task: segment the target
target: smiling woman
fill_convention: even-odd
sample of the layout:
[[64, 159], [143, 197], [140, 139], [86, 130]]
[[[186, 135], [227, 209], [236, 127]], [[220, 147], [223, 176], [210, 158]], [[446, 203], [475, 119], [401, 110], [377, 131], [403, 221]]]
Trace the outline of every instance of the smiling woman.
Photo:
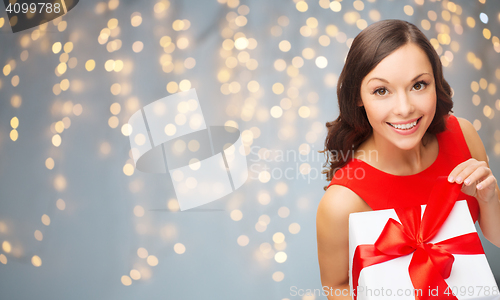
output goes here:
[[[373, 24], [365, 29], [354, 39], [338, 82], [337, 92], [340, 114], [335, 121], [327, 123], [328, 135], [324, 144], [328, 167], [325, 171], [329, 184], [319, 204], [317, 214], [317, 231], [318, 253], [322, 284], [329, 289], [342, 291], [349, 290], [349, 242], [348, 221], [350, 213], [374, 210], [397, 208], [426, 204], [436, 178], [440, 176], [449, 176], [448, 181], [463, 185], [458, 199], [466, 199], [473, 221], [478, 220], [485, 237], [500, 247], [500, 206], [498, 187], [487, 162], [486, 152], [477, 133], [467, 120], [451, 115], [453, 105], [451, 88], [444, 78], [440, 59], [433, 47], [422, 32], [413, 24], [399, 20], [385, 20]], [[364, 169], [362, 178], [339, 176], [345, 169]], [[339, 152], [344, 153], [352, 149], [357, 153], [354, 157], [334, 155]], [[352, 299], [338, 294], [328, 295], [328, 299]], [[358, 153], [372, 153], [377, 155], [366, 157]]]

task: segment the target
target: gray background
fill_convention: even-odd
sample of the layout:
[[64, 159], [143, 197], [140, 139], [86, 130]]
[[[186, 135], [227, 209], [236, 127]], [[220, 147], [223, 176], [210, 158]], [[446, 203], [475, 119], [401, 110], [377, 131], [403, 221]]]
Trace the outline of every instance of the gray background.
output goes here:
[[[242, 132], [256, 126], [262, 133], [251, 146], [277, 151], [298, 150], [301, 144], [309, 144], [313, 152], [321, 150], [326, 133], [324, 123], [338, 116], [335, 87], [325, 84], [325, 78], [338, 77], [349, 47], [332, 37], [328, 47], [319, 46], [318, 38], [329, 24], [333, 24], [350, 39], [361, 30], [344, 21], [344, 14], [355, 10], [351, 1], [343, 0], [341, 12], [321, 8], [317, 1], [307, 1], [309, 8], [306, 12], [299, 12], [292, 1], [240, 1], [249, 7], [248, 24], [235, 30], [257, 41], [257, 48], [247, 51], [258, 63], [258, 69], [248, 70], [243, 64], [234, 68], [229, 82], [238, 81], [242, 85], [239, 93], [223, 96], [217, 76], [225, 61], [219, 53], [223, 40], [221, 30], [229, 25], [225, 15], [238, 9], [214, 1], [172, 1], [165, 15], [159, 19], [154, 16], [155, 1], [121, 1], [116, 9], [96, 14], [97, 1], [82, 1], [63, 18], [68, 27], [60, 33], [51, 21], [45, 34], [25, 47], [20, 44], [24, 35], [31, 36], [33, 29], [13, 34], [7, 24], [0, 28], [0, 67], [15, 59], [16, 67], [7, 77], [0, 73], [0, 219], [4, 226], [0, 233], [0, 244], [7, 240], [14, 248], [10, 253], [0, 250], [8, 259], [7, 264], [0, 264], [0, 299], [303, 299], [289, 295], [291, 285], [303, 289], [321, 289], [316, 248], [315, 221], [316, 208], [327, 182], [312, 172], [310, 178], [294, 175], [302, 162], [292, 157], [267, 161], [257, 160], [256, 150], [248, 155], [249, 167], [255, 164], [266, 165], [276, 172], [269, 182], [263, 183], [255, 179], [256, 173], [235, 193], [193, 211], [177, 212], [167, 209], [167, 201], [175, 196], [169, 176], [136, 172], [128, 177], [121, 171], [129, 159], [129, 140], [119, 130], [133, 112], [125, 108], [129, 97], [137, 97], [141, 107], [167, 95], [167, 82], [189, 79], [196, 90], [207, 125], [222, 125], [229, 120], [235, 121]], [[499, 79], [495, 75], [500, 59], [491, 42], [482, 36], [482, 28], [489, 28], [493, 36], [499, 33], [500, 1], [456, 1], [463, 9], [458, 17], [463, 28], [463, 34], [457, 34], [452, 24], [441, 16], [446, 2], [425, 0], [424, 6], [411, 1], [378, 1], [363, 1], [365, 8], [358, 14], [370, 24], [369, 12], [376, 9], [383, 19], [395, 18], [407, 20], [419, 26], [431, 9], [439, 16], [424, 33], [430, 38], [437, 38], [436, 23], [449, 25], [451, 39], [461, 45], [451, 64], [444, 68], [445, 77], [454, 89], [455, 115], [481, 122], [480, 134], [490, 159], [491, 170], [498, 176], [500, 161], [494, 146], [500, 141], [498, 115], [489, 120], [483, 113], [484, 106], [489, 105], [498, 114], [495, 104], [499, 95], [479, 88], [481, 103], [477, 106], [472, 103], [471, 82], [482, 78], [498, 86]], [[272, 84], [282, 82], [286, 89], [292, 84], [289, 76], [273, 67], [274, 61], [282, 57], [288, 64], [307, 47], [328, 58], [328, 66], [320, 70], [312, 60], [306, 60], [300, 71], [303, 81], [292, 107], [280, 118], [242, 120], [239, 116], [247, 97], [255, 98], [255, 111], [268, 111], [286, 96], [272, 93]], [[189, 48], [173, 50], [172, 60], [182, 62], [188, 57], [196, 58], [196, 66], [181, 73], [163, 73], [159, 60], [164, 51], [158, 42], [163, 35], [189, 37]], [[262, 257], [259, 247], [263, 243], [273, 244], [273, 236], [277, 231], [285, 234], [287, 261], [281, 264]], [[73, 41], [74, 48], [68, 57], [77, 57], [77, 65], [58, 78], [54, 72], [62, 52], [55, 54], [50, 50], [53, 43]], [[110, 53], [96, 40], [110, 18], [118, 18], [120, 31], [116, 38], [122, 41], [121, 49]], [[483, 240], [488, 259], [498, 282], [500, 278], [500, 250]], [[62, 145], [53, 147], [51, 125], [67, 116], [72, 125], [61, 134]], [[131, 72], [107, 72], [103, 66], [108, 59], [120, 59], [134, 65]], [[315, 17], [319, 23], [316, 36], [304, 37], [299, 33], [309, 17]], [[116, 101], [122, 105], [118, 128], [109, 128], [110, 105]], [[79, 116], [63, 114], [60, 106], [67, 101], [82, 105], [83, 113]], [[120, 280], [133, 269], [143, 270], [143, 278], [125, 287]], [[151, 267], [136, 254], [140, 246], [159, 259], [158, 266]], [[281, 36], [272, 36], [271, 30], [280, 16], [287, 16], [291, 23], [283, 28]], [[9, 137], [11, 120], [15, 115], [20, 120], [18, 141], [13, 142]], [[73, 87], [57, 96], [52, 91], [53, 86], [66, 78], [70, 80]], [[175, 19], [188, 19], [191, 23], [189, 30], [177, 32], [171, 28]], [[109, 91], [113, 83], [128, 84], [131, 91], [115, 96]], [[321, 170], [322, 156], [309, 154], [307, 161], [315, 172]], [[261, 215], [268, 215], [271, 221], [264, 232], [256, 232], [255, 225]], [[482, 68], [478, 70], [466, 60], [469, 51], [482, 60]], [[54, 189], [54, 179], [62, 175], [68, 183], [63, 191]], [[132, 27], [130, 19], [133, 12], [142, 13], [142, 25]], [[308, 119], [297, 116], [299, 107], [307, 104], [312, 113]], [[260, 91], [252, 94], [246, 87], [249, 80], [259, 81]], [[291, 50], [285, 53], [279, 50], [278, 43], [285, 39], [291, 42]], [[9, 103], [13, 94], [22, 96], [22, 105], [17, 109]], [[258, 194], [266, 191], [272, 200], [266, 205], [259, 204]], [[133, 53], [131, 44], [141, 40], [145, 46], [141, 53]], [[238, 208], [243, 214], [241, 221], [233, 221], [229, 213]], [[85, 62], [90, 59], [96, 60], [96, 68], [91, 72], [85, 71]], [[250, 243], [244, 247], [237, 245], [239, 235], [248, 235]], [[181, 255], [175, 253], [173, 247], [177, 242], [186, 246], [186, 252]], [[293, 222], [301, 225], [299, 234], [291, 234], [287, 228]], [[279, 178], [279, 172], [292, 167], [293, 178]], [[35, 267], [30, 263], [33, 254], [42, 258], [42, 267]], [[44, 162], [49, 156], [55, 160], [54, 170], [47, 170]], [[103, 155], [99, 149], [104, 141], [112, 147], [109, 154]], [[144, 216], [138, 217], [132, 212], [137, 204], [145, 209]], [[278, 215], [278, 209], [284, 206], [291, 211], [284, 219]], [[312, 103], [306, 99], [311, 92], [317, 92], [319, 101]], [[284, 279], [279, 282], [273, 281], [273, 273], [283, 271]], [[404, 13], [404, 5], [411, 5], [415, 12], [411, 17]], [[478, 19], [481, 12], [488, 14], [489, 21], [486, 25]], [[66, 210], [56, 209], [57, 199], [65, 200]], [[50, 226], [41, 223], [42, 214], [50, 215]], [[35, 229], [43, 232], [43, 241], [37, 241], [34, 237]], [[476, 24], [473, 29], [466, 25], [466, 17], [472, 17]], [[20, 78], [19, 86], [12, 87], [11, 80], [17, 74]], [[21, 62], [20, 53], [28, 49], [29, 59]], [[236, 109], [237, 115], [228, 116], [228, 106]], [[75, 79], [83, 84], [81, 90], [74, 89]], [[283, 184], [287, 186], [286, 194], [276, 192]], [[174, 229], [175, 234], [166, 235], [165, 226]], [[292, 131], [291, 136], [283, 138], [283, 129]], [[450, 50], [450, 45], [443, 45], [443, 52]], [[240, 51], [233, 49], [233, 57]], [[3, 10], [0, 17], [7, 18]]]

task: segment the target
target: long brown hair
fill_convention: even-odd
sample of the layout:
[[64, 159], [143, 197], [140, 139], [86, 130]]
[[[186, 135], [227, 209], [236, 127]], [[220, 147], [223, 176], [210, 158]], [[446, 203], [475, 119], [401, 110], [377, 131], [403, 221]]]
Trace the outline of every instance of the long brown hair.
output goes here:
[[432, 122], [427, 130], [428, 133], [436, 134], [445, 130], [445, 123], [444, 116], [451, 112], [453, 105], [451, 88], [443, 76], [442, 66], [439, 56], [425, 35], [414, 25], [406, 21], [390, 19], [377, 22], [369, 26], [358, 34], [353, 41], [337, 84], [337, 93], [339, 108], [339, 117], [334, 121], [325, 123], [328, 131], [324, 150], [319, 152], [325, 153], [326, 162], [323, 166], [328, 168], [321, 172], [327, 175], [327, 181], [331, 181], [336, 171], [347, 164], [350, 152], [354, 151], [372, 134], [372, 128], [368, 120], [364, 106], [357, 105], [361, 99], [360, 93], [361, 83], [364, 77], [372, 70], [386, 57], [399, 48], [409, 43], [413, 43], [421, 48], [426, 54], [432, 66], [435, 82], [437, 98], [436, 112]]

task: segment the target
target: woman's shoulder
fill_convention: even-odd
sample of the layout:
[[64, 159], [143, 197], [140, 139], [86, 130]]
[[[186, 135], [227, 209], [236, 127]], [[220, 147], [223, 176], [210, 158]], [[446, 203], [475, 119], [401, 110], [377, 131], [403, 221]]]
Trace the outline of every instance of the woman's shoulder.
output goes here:
[[334, 184], [327, 189], [318, 206], [318, 215], [322, 215], [327, 219], [334, 219], [339, 220], [348, 218], [348, 215], [351, 213], [371, 210], [367, 203], [359, 196], [349, 188], [341, 185]]
[[471, 122], [464, 118], [456, 117], [462, 131], [465, 140], [470, 152], [471, 156], [477, 160], [487, 161], [487, 157], [485, 149], [481, 139], [478, 133]]

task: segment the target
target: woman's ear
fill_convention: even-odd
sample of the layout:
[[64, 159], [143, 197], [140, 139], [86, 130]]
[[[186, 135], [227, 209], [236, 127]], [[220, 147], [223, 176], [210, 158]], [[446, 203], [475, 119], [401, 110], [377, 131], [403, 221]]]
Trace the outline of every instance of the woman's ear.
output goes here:
[[355, 104], [359, 107], [360, 107], [364, 106], [362, 101], [363, 100], [359, 99], [357, 100], [357, 104]]

